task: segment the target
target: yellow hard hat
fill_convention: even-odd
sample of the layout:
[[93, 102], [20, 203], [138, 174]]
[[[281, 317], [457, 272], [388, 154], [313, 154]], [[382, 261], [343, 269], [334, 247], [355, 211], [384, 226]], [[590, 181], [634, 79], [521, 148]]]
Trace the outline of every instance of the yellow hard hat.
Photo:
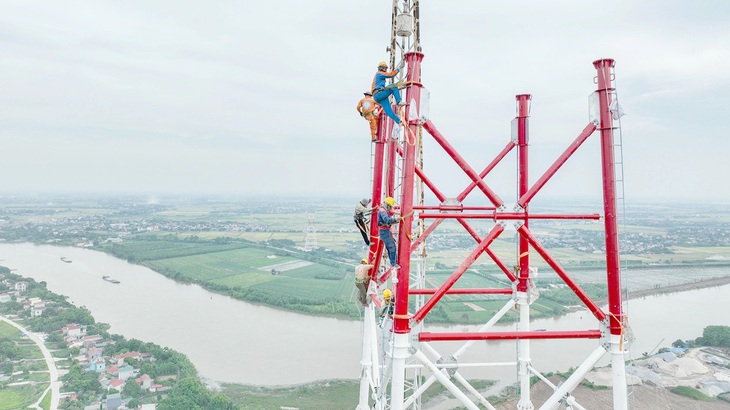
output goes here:
[[383, 67], [388, 67], [388, 66], [387, 62], [383, 61], [382, 61], [378, 64], [378, 68]]
[[384, 199], [384, 203], [385, 203], [392, 207], [395, 205], [395, 201], [392, 197], [388, 197]]
[[368, 259], [364, 258], [362, 260], [361, 258], [361, 263], [366, 264], [368, 263]]
[[390, 299], [392, 296], [392, 291], [389, 289], [385, 289], [383, 292], [383, 297], [386, 299]]

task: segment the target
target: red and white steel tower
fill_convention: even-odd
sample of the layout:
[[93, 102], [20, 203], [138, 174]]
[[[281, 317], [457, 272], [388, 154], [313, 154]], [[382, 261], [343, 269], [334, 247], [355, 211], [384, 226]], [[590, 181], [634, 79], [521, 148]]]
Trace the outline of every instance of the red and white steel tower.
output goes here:
[[[514, 366], [519, 382], [518, 410], [535, 409], [530, 393], [530, 378], [535, 376], [552, 387], [554, 392], [539, 409], [583, 408], [570, 393], [603, 356], [609, 354], [613, 379], [613, 409], [628, 409], [624, 359], [628, 336], [628, 322], [622, 310], [616, 196], [614, 145], [614, 120], [620, 109], [615, 102], [613, 59], [594, 60], [597, 90], [591, 95], [590, 120], [577, 137], [541, 176], [531, 185], [529, 178], [529, 112], [531, 95], [516, 95], [517, 115], [513, 121], [511, 138], [480, 173], [473, 168], [437, 129], [428, 112], [429, 94], [421, 80], [422, 60], [418, 0], [393, 0], [392, 28], [390, 50], [391, 68], [403, 62], [407, 68], [397, 80], [403, 83], [405, 108], [394, 106], [408, 125], [397, 134], [393, 133], [394, 123], [381, 114], [373, 159], [372, 203], [377, 204], [389, 196], [396, 198], [402, 216], [397, 237], [399, 269], [387, 268], [381, 262], [383, 244], [377, 239], [370, 249], [370, 259], [375, 266], [371, 272], [371, 303], [365, 310], [363, 325], [362, 368], [358, 409], [421, 409], [421, 394], [438, 381], [466, 408], [476, 410], [479, 404], [491, 410], [493, 406], [470, 383], [459, 369], [470, 367], [484, 370], [480, 379], [490, 379], [490, 370], [498, 366]], [[530, 230], [530, 220], [600, 220], [601, 214], [533, 213], [529, 203], [592, 134], [600, 138], [608, 299], [607, 312], [590, 298]], [[530, 326], [530, 306], [538, 297], [530, 261], [538, 255], [576, 295], [595, 319], [595, 327], [587, 330], [532, 330]], [[502, 295], [504, 306], [476, 331], [429, 331], [427, 317], [447, 295]], [[427, 279], [425, 246], [428, 238], [444, 220], [456, 220], [476, 242], [474, 249], [451, 275], [441, 283]], [[537, 339], [552, 340], [559, 351], [561, 339], [594, 339], [597, 345], [565, 382], [556, 387], [532, 365], [530, 342]], [[431, 137], [469, 179], [470, 183], [454, 196], [449, 196], [430, 179], [424, 169], [422, 138]], [[468, 288], [456, 286], [462, 276], [483, 253], [489, 256], [513, 286], [503, 288]], [[511, 207], [485, 182], [485, 177], [512, 151], [516, 151], [518, 188], [516, 204]], [[516, 340], [516, 360], [493, 363], [466, 363], [462, 355], [476, 343], [496, 343]], [[504, 231], [513, 227], [518, 235], [516, 260], [510, 262], [489, 248]], [[378, 325], [378, 292], [388, 285], [395, 295], [395, 309], [391, 320]], [[515, 331], [489, 331], [503, 316], [513, 309], [519, 310], [518, 326]], [[438, 351], [439, 342], [456, 341], [464, 344], [450, 356], [444, 357]], [[474, 190], [483, 193], [483, 205], [467, 206], [462, 204]], [[492, 221], [493, 225], [483, 238], [472, 225], [475, 220]], [[370, 228], [372, 238], [378, 238], [377, 216], [373, 215]], [[434, 204], [425, 204], [426, 192], [439, 201]]]

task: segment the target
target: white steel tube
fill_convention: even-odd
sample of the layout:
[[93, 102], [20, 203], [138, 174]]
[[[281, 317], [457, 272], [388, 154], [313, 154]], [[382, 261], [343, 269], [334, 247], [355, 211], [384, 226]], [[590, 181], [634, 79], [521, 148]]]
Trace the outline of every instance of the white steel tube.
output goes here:
[[[496, 313], [493, 317], [478, 330], [479, 332], [483, 332], [491, 327], [508, 312], [514, 308], [515, 304], [515, 300], [510, 299], [500, 311]], [[477, 341], [471, 340], [464, 344], [461, 348], [454, 353], [453, 357], [457, 359]]]
[[437, 380], [432, 376], [418, 388], [404, 403], [404, 408], [408, 408]]
[[[517, 366], [518, 362], [496, 362], [474, 363], [467, 363], [445, 364], [438, 364], [438, 368], [443, 368], [445, 369], [459, 367], [457, 368], [478, 367], [488, 367], [511, 366]], [[410, 364], [406, 365], [406, 369], [420, 369], [425, 366], [421, 364]]]
[[361, 371], [360, 386], [358, 410], [365, 410], [369, 409], [368, 399], [371, 385], [372, 369], [372, 348], [371, 344], [374, 338], [371, 327], [371, 322], [374, 322], [374, 315], [373, 304], [371, 303], [364, 309], [363, 332]]
[[610, 335], [610, 348], [612, 368], [613, 394], [614, 410], [628, 410], [626, 371], [625, 369], [624, 354], [622, 347], [622, 335]]
[[429, 368], [432, 373], [454, 396], [457, 399], [469, 410], [479, 410], [479, 407], [475, 404], [444, 374], [437, 368], [435, 364], [431, 362], [425, 354], [421, 351], [416, 351], [415, 356], [420, 361]]
[[454, 373], [454, 377], [479, 401], [489, 410], [496, 410], [466, 379], [458, 372]]
[[582, 381], [586, 374], [590, 371], [606, 352], [606, 350], [600, 345], [576, 370], [551, 396], [540, 408], [540, 410], [554, 410], [558, 408], [559, 402], [566, 394], [570, 392]]
[[405, 363], [410, 345], [409, 340], [409, 334], [405, 333], [397, 333], [393, 335], [394, 339], [394, 345], [392, 363], [391, 386], [391, 410], [403, 410], [405, 385]]
[[574, 408], [574, 410], [586, 410], [584, 407], [579, 404], [573, 396], [570, 396], [566, 401], [568, 405]]
[[531, 372], [554, 390], [556, 387], [550, 380], [545, 377], [533, 367], [531, 365], [527, 367]]
[[[518, 376], [520, 387], [520, 398], [517, 405], [517, 410], [533, 410], [534, 407], [531, 401], [530, 390], [530, 380], [531, 376], [528, 367], [531, 361], [530, 350], [530, 339], [522, 339], [518, 341], [519, 351], [518, 363], [519, 361]], [[517, 303], [519, 307], [519, 313], [520, 317], [519, 326], [519, 331], [530, 331], [530, 305], [526, 292], [517, 292]]]

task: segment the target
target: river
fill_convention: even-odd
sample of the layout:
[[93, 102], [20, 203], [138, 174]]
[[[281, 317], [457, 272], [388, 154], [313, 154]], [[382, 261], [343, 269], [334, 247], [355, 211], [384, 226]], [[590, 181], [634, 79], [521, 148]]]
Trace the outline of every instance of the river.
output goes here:
[[[203, 377], [221, 382], [263, 385], [288, 385], [335, 378], [355, 379], [359, 377], [361, 322], [303, 315], [244, 302], [205, 290], [199, 286], [178, 283], [152, 271], [100, 252], [81, 248], [25, 244], [0, 244], [0, 265], [9, 267], [17, 274], [46, 282], [49, 290], [67, 296], [71, 303], [88, 308], [98, 322], [109, 323], [111, 332], [172, 348], [187, 355]], [[669, 346], [673, 340], [699, 337], [704, 327], [711, 325], [730, 325], [730, 317], [724, 312], [730, 285], [678, 293], [647, 297], [629, 302], [627, 311], [636, 340], [631, 349], [633, 358], [651, 350], [664, 339], [662, 346]], [[533, 364], [542, 371], [566, 370], [581, 363], [596, 346], [596, 340], [532, 341]], [[463, 358], [471, 360], [512, 361], [515, 357], [514, 342], [478, 342]], [[556, 318], [534, 320], [532, 329], [596, 329], [594, 318], [588, 312], [580, 311]], [[477, 374], [475, 369], [463, 369], [467, 377], [515, 379], [514, 369], [491, 370], [489, 374]], [[456, 350], [460, 343], [434, 343], [444, 357]], [[456, 328], [474, 330], [474, 326], [428, 328], [434, 332]], [[119, 285], [102, 280], [105, 274], [119, 281]], [[508, 330], [515, 326], [505, 325], [494, 330]], [[60, 257], [68, 258], [72, 263], [61, 262]]]

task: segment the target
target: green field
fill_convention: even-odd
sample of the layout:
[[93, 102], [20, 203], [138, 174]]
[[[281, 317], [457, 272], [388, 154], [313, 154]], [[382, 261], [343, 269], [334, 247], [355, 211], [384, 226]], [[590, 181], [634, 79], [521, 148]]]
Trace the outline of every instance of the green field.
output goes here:
[[5, 322], [0, 322], [0, 339], [5, 338], [11, 339], [15, 339], [20, 337], [21, 333], [18, 329], [11, 325]]
[[324, 260], [319, 256], [302, 252], [263, 246], [247, 242], [235, 242], [219, 244], [203, 240], [192, 241], [180, 240], [140, 240], [128, 240], [120, 244], [107, 245], [104, 249], [119, 256], [125, 256], [156, 271], [178, 280], [200, 284], [216, 291], [220, 291], [242, 299], [313, 313], [332, 314], [357, 317], [358, 313], [354, 303], [353, 267], [342, 263]]
[[[26, 376], [19, 374], [13, 376], [8, 382], [9, 383], [25, 381], [38, 382], [37, 384], [14, 386], [0, 388], [0, 410], [15, 410], [24, 408], [33, 403], [37, 400], [48, 384], [49, 376], [47, 372], [43, 373], [31, 373]], [[27, 370], [32, 371], [36, 370], [43, 371], [48, 369], [45, 363], [42, 359], [38, 362], [34, 359], [42, 358], [42, 354], [39, 348], [34, 344], [29, 344], [28, 339], [21, 337], [22, 333], [16, 328], [4, 322], [0, 322], [0, 339], [9, 339], [19, 344], [19, 348], [20, 356], [15, 358], [13, 362], [14, 371]]]

